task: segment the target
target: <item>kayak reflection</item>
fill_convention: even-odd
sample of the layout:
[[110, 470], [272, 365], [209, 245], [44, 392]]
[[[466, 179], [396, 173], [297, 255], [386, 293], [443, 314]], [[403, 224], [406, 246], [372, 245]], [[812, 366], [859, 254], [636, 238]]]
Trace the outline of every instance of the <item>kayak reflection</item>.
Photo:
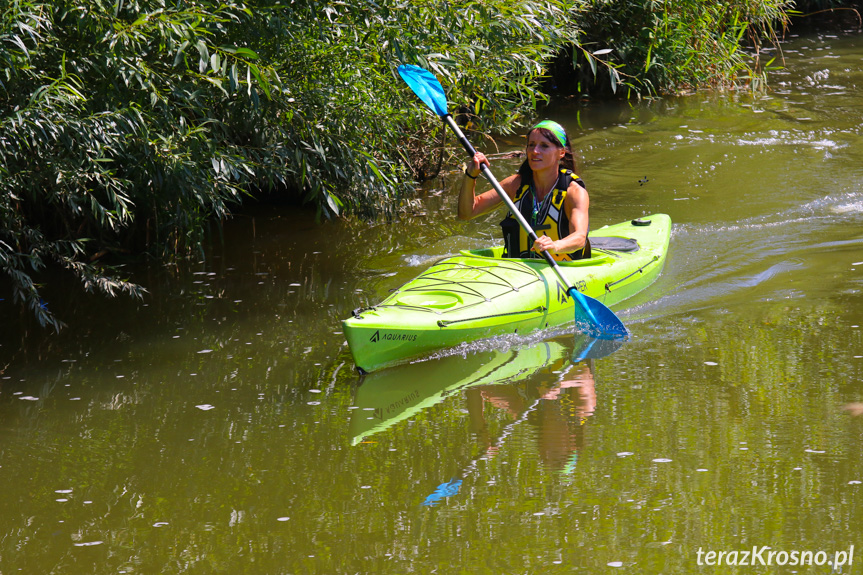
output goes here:
[[[517, 349], [487, 351], [446, 357], [435, 361], [432, 367], [426, 362], [401, 366], [366, 376], [356, 392], [351, 423], [351, 437], [354, 445], [402, 421], [456, 393], [464, 392], [471, 429], [483, 447], [482, 455], [470, 462], [448, 481], [441, 484], [423, 501], [423, 505], [433, 505], [443, 499], [457, 494], [463, 479], [474, 471], [479, 461], [494, 457], [518, 425], [525, 421], [536, 430], [537, 449], [544, 466], [565, 473], [572, 472], [583, 444], [583, 426], [596, 407], [596, 392], [591, 360], [615, 352], [623, 343], [591, 338], [580, 333], [571, 348], [572, 337], [545, 341]], [[491, 434], [486, 418], [491, 410], [504, 410], [512, 421], [495, 434]]]
[[499, 385], [518, 382], [556, 363], [563, 365], [566, 359], [573, 363], [603, 357], [612, 353], [625, 344], [622, 340], [601, 340], [580, 333], [575, 336], [573, 347], [563, 344], [573, 342], [571, 337], [549, 340], [523, 347], [504, 350], [488, 350], [448, 356], [434, 360], [433, 366], [426, 362], [401, 365], [365, 376], [356, 390], [350, 428], [353, 445], [441, 401], [447, 397], [469, 387], [487, 385]]

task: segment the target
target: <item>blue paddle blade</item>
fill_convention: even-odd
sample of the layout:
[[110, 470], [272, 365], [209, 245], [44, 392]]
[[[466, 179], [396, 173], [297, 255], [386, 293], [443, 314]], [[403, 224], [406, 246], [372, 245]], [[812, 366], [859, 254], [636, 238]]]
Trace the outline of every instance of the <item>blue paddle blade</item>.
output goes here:
[[447, 115], [447, 103], [445, 94], [441, 85], [433, 74], [424, 69], [414, 65], [400, 65], [398, 69], [399, 74], [417, 96], [431, 109], [439, 116], [443, 117]]
[[628, 331], [619, 318], [608, 308], [596, 299], [586, 297], [573, 287], [568, 291], [576, 300], [574, 311], [576, 326], [584, 332], [595, 338], [602, 339], [618, 339], [628, 336]]
[[453, 478], [448, 482], [439, 485], [436, 490], [425, 499], [422, 504], [424, 506], [432, 506], [444, 498], [452, 496], [457, 494], [462, 483], [462, 480]]

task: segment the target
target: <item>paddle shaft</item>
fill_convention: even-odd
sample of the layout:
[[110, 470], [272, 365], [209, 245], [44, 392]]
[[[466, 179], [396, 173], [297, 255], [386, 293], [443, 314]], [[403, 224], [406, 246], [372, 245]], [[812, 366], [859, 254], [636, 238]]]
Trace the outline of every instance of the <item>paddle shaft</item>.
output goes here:
[[[509, 209], [512, 214], [534, 243], [538, 238], [535, 232], [514, 204], [512, 200], [503, 189], [486, 164], [482, 164], [480, 167], [483, 174]], [[567, 289], [567, 293], [574, 293], [586, 311], [590, 313], [586, 304], [582, 301], [580, 292], [573, 286], [563, 274], [556, 261], [548, 251], [541, 251], [542, 255], [551, 266], [562, 283]], [[446, 114], [443, 118], [454, 132], [461, 144], [472, 158], [477, 152], [455, 122], [451, 115]]]

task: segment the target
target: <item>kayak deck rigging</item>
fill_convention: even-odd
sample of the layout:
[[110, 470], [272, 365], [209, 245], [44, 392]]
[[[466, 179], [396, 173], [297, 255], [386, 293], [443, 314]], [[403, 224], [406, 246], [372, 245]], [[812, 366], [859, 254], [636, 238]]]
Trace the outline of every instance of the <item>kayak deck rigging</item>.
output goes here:
[[[481, 304], [492, 302], [497, 298], [543, 281], [543, 276], [534, 269], [516, 260], [504, 260], [491, 264], [476, 265], [458, 261], [451, 261], [445, 258], [437, 262], [429, 269], [416, 278], [411, 283], [391, 291], [393, 297], [397, 296], [394, 303], [383, 303], [353, 311], [355, 317], [366, 311], [390, 307], [440, 315], [455, 310], [462, 311]], [[459, 279], [453, 272], [476, 272], [476, 279]], [[518, 274], [524, 278], [524, 282], [503, 277], [499, 271]], [[490, 296], [481, 291], [480, 287], [487, 288], [498, 288], [497, 293]], [[467, 320], [452, 320], [448, 323]], [[466, 301], [472, 298], [476, 300], [472, 302]], [[418, 297], [412, 299], [415, 293]]]
[[531, 309], [500, 313], [452, 320], [438, 320], [437, 325], [442, 328], [453, 324], [490, 319], [514, 316], [533, 313], [544, 313], [549, 309], [545, 306], [538, 306], [538, 307]]
[[610, 292], [612, 287], [618, 284], [622, 283], [631, 278], [637, 274], [643, 274], [644, 270], [649, 266], [655, 262], [660, 259], [660, 256], [655, 256], [648, 262], [630, 274], [612, 282], [606, 283], [604, 287], [605, 287], [606, 292]]

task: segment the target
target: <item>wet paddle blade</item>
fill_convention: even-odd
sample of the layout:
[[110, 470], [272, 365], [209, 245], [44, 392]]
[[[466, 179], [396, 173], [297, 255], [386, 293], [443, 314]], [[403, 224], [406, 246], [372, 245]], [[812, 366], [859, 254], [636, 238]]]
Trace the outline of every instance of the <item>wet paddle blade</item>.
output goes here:
[[433, 74], [422, 68], [412, 65], [401, 65], [398, 69], [399, 74], [417, 96], [432, 110], [439, 116], [443, 117], [447, 115], [447, 102], [445, 94], [441, 85]]
[[611, 340], [624, 338], [628, 335], [628, 331], [619, 318], [606, 306], [597, 300], [583, 295], [574, 287], [570, 289], [570, 293], [576, 300], [574, 307], [575, 322], [577, 328], [595, 338]]

